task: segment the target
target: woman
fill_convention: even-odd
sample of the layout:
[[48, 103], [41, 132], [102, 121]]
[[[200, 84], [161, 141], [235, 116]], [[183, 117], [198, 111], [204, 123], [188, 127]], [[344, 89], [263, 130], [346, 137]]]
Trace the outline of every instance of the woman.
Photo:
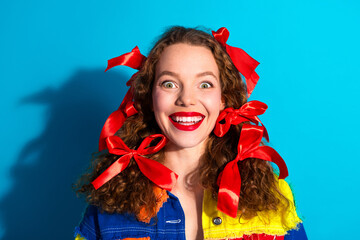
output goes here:
[[[174, 27], [166, 32], [155, 45], [146, 59], [136, 48], [129, 54], [110, 60], [108, 69], [117, 65], [125, 65], [140, 69], [130, 81], [131, 87], [119, 109], [110, 116], [103, 129], [100, 142], [100, 150], [107, 148], [109, 152], [101, 151], [95, 162], [93, 172], [84, 176], [78, 191], [86, 195], [90, 204], [76, 233], [76, 239], [236, 239], [285, 239], [307, 239], [294, 207], [291, 191], [286, 183], [279, 179], [287, 176], [286, 166], [280, 156], [270, 147], [259, 145], [263, 136], [267, 139], [267, 133], [257, 116], [266, 111], [266, 105], [258, 101], [247, 102], [247, 97], [254, 87], [258, 78], [254, 70], [258, 63], [241, 50], [227, 45], [228, 30], [221, 28], [212, 36], [200, 30]], [[280, 170], [280, 178], [275, 174], [268, 161], [276, 162]], [[239, 71], [246, 77], [246, 84], [242, 81]]]

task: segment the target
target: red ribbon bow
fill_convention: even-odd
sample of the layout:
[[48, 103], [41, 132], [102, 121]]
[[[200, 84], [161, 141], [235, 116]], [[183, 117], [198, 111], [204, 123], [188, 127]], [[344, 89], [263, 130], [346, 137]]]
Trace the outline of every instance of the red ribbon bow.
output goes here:
[[[110, 153], [117, 155], [123, 155], [114, 162], [114, 163], [92, 182], [95, 189], [97, 189], [121, 172], [127, 167], [130, 162], [131, 158], [133, 157], [137, 164], [140, 170], [147, 178], [160, 187], [169, 191], [171, 190], [175, 183], [177, 179], [178, 175], [160, 163], [142, 156], [140, 155], [145, 155], [152, 154], [157, 152], [164, 147], [167, 141], [163, 135], [159, 134], [154, 134], [144, 139], [137, 150], [133, 150], [127, 147], [125, 143], [117, 136], [111, 136], [106, 139], [107, 146]], [[161, 138], [160, 142], [155, 146], [147, 147], [155, 138]]]
[[[137, 113], [137, 111], [134, 106], [133, 97], [133, 89], [130, 87], [118, 109], [111, 114], [106, 121], [103, 127], [100, 135], [99, 144], [99, 152], [107, 148], [106, 141], [105, 141], [107, 137], [112, 136], [119, 130], [127, 118]], [[130, 52], [122, 55], [109, 60], [108, 61], [108, 65], [105, 71], [109, 70], [113, 67], [121, 65], [127, 66], [139, 70], [141, 69], [143, 63], [147, 58], [141, 54], [137, 46]], [[126, 86], [131, 86], [131, 82], [132, 82], [137, 73], [135, 73], [127, 83]]]
[[256, 158], [275, 163], [280, 169], [279, 179], [283, 179], [288, 176], [288, 172], [286, 164], [279, 154], [272, 148], [268, 146], [259, 146], [263, 135], [264, 130], [264, 126], [258, 126], [247, 124], [243, 124], [238, 146], [238, 153], [235, 159], [228, 163], [220, 174], [218, 178], [219, 191], [217, 209], [234, 218], [237, 216], [239, 197], [241, 189], [241, 178], [238, 165], [238, 161], [242, 161], [248, 158]]
[[132, 49], [132, 51], [111, 59], [109, 60], [108, 61], [108, 65], [105, 71], [105, 72], [110, 69], [116, 66], [123, 65], [130, 67], [134, 69], [140, 70], [144, 61], [146, 60], [146, 57], [142, 55], [138, 47], [136, 45], [135, 48]]
[[217, 32], [212, 31], [213, 36], [226, 50], [239, 72], [245, 77], [247, 89], [248, 96], [249, 98], [258, 81], [259, 77], [255, 71], [256, 67], [260, 64], [243, 50], [239, 48], [230, 46], [226, 42], [229, 36], [229, 31], [224, 27], [223, 27], [215, 31]]
[[[267, 105], [262, 102], [254, 100], [255, 101], [250, 101], [241, 106], [239, 109], [227, 108], [222, 111], [218, 116], [214, 130], [214, 134], [219, 137], [224, 136], [229, 130], [231, 125], [236, 125], [246, 121], [250, 121], [256, 124], [262, 123], [257, 115], [263, 114], [267, 109]], [[268, 133], [264, 126], [264, 136], [268, 142], [269, 140]], [[226, 123], [219, 123], [224, 120]]]

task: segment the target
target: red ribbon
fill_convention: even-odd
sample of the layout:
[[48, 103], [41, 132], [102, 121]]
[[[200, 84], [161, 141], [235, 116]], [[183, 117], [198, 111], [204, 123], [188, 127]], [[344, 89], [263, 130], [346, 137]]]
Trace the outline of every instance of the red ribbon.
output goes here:
[[105, 71], [105, 72], [110, 69], [116, 66], [123, 65], [130, 67], [134, 69], [140, 70], [144, 61], [146, 60], [146, 57], [141, 54], [139, 49], [136, 45], [135, 48], [133, 48], [131, 52], [123, 54], [123, 55], [108, 60], [108, 65]]
[[[224, 136], [229, 130], [231, 125], [236, 125], [246, 121], [250, 121], [256, 124], [262, 123], [257, 115], [263, 114], [267, 109], [267, 105], [262, 102], [254, 100], [255, 101], [250, 101], [241, 106], [239, 109], [227, 108], [222, 111], [218, 116], [214, 130], [214, 134], [219, 137]], [[269, 140], [268, 134], [266, 128], [264, 129], [264, 136], [268, 142]], [[219, 123], [224, 120], [226, 123]]]
[[[107, 148], [106, 141], [105, 141], [107, 137], [112, 136], [119, 130], [127, 118], [137, 113], [137, 111], [134, 106], [133, 97], [133, 89], [130, 87], [123, 100], [118, 109], [111, 114], [106, 121], [103, 127], [100, 135], [99, 144], [99, 152]], [[113, 67], [121, 65], [127, 66], [138, 70], [141, 68], [143, 63], [147, 58], [141, 54], [137, 46], [130, 52], [122, 55], [109, 60], [108, 61], [108, 65], [105, 71], [106, 71]], [[132, 82], [137, 73], [135, 73], [127, 83], [126, 85], [131, 87], [131, 82]]]
[[[171, 190], [175, 183], [177, 179], [178, 175], [160, 163], [142, 156], [140, 155], [145, 155], [152, 154], [157, 152], [164, 147], [167, 141], [164, 135], [158, 134], [154, 134], [144, 139], [137, 150], [133, 150], [127, 147], [125, 143], [117, 136], [111, 136], [106, 139], [107, 146], [110, 153], [117, 155], [123, 155], [114, 162], [114, 163], [92, 182], [95, 189], [97, 189], [121, 172], [127, 167], [130, 162], [131, 158], [133, 157], [137, 164], [140, 170], [147, 178], [160, 187], [169, 191]], [[155, 138], [161, 138], [160, 142], [155, 146], [147, 147]]]
[[235, 159], [228, 163], [220, 174], [218, 178], [219, 191], [217, 209], [234, 218], [237, 216], [239, 198], [241, 187], [241, 178], [238, 165], [238, 161], [242, 161], [248, 158], [256, 158], [275, 163], [280, 169], [279, 179], [283, 179], [288, 176], [288, 172], [286, 164], [279, 154], [272, 148], [268, 146], [259, 146], [264, 132], [264, 127], [247, 124], [243, 124], [238, 146], [238, 153]]
[[259, 77], [255, 71], [256, 67], [260, 64], [243, 50], [239, 48], [230, 46], [226, 43], [228, 39], [229, 35], [229, 31], [224, 27], [222, 27], [215, 32], [211, 31], [214, 37], [226, 50], [239, 72], [245, 77], [247, 88], [248, 98], [250, 96], [258, 81]]

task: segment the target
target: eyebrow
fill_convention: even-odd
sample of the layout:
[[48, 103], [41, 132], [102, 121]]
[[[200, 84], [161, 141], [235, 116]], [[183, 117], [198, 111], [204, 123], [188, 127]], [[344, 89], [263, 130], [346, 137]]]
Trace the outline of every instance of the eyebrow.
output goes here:
[[[179, 75], [176, 73], [169, 71], [164, 71], [160, 73], [157, 78], [159, 78], [165, 75], [173, 76], [174, 77], [179, 78]], [[196, 75], [196, 77], [197, 77], [210, 76], [208, 75], [215, 77], [213, 78], [217, 79], [216, 75], [213, 72], [209, 71], [205, 71], [207, 72], [203, 72]]]
[[214, 73], [210, 71], [205, 71], [207, 72], [200, 73], [195, 76], [199, 77], [208, 76], [208, 75], [213, 76], [216, 80], [217, 78]]
[[158, 79], [163, 76], [166, 75], [172, 76], [178, 78], [179, 76], [179, 75], [173, 72], [169, 71], [162, 71], [157, 77]]

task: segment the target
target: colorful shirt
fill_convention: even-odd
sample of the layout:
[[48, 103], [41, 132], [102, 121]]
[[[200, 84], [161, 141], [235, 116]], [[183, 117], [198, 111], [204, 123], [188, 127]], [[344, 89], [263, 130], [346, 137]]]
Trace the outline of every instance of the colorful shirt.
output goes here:
[[[82, 221], [75, 231], [75, 240], [114, 240], [118, 239], [123, 240], [139, 239], [146, 240], [150, 239], [163, 240], [167, 239], [178, 240], [185, 240], [185, 216], [179, 200], [175, 195], [162, 189], [156, 188], [155, 193], [157, 196], [158, 205], [156, 217], [147, 215], [143, 210], [137, 217], [132, 214], [109, 214], [101, 211], [97, 207], [90, 205], [87, 208]], [[249, 220], [245, 220], [241, 218], [232, 218], [217, 210], [217, 202], [211, 197], [211, 193], [205, 189], [203, 204], [202, 224], [204, 235], [204, 239], [214, 240], [227, 239], [239, 239], [248, 240], [252, 239], [267, 240], [303, 240], [307, 239], [302, 223], [296, 212], [293, 202], [293, 197], [289, 185], [283, 180], [279, 180], [279, 185], [281, 192], [290, 200], [290, 208], [282, 215], [274, 211], [268, 211], [265, 213], [261, 213]]]

